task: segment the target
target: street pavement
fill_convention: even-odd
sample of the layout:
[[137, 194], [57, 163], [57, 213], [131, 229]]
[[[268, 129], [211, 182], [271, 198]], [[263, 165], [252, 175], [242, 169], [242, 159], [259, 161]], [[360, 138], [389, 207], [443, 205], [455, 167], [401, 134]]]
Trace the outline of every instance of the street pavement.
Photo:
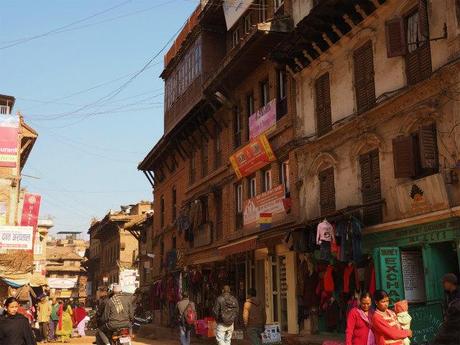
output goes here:
[[[167, 340], [155, 340], [136, 338], [132, 343], [132, 345], [176, 345], [180, 342], [179, 341]], [[78, 338], [72, 338], [70, 344], [75, 345], [92, 345], [92, 344], [94, 340], [94, 336], [86, 336], [88, 337]], [[55, 343], [57, 345], [61, 343]]]

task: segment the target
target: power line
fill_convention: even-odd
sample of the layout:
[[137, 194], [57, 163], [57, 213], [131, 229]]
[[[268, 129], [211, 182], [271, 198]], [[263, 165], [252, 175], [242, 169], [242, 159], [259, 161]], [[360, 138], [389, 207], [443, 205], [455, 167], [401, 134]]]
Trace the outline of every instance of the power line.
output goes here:
[[41, 34], [36, 35], [16, 40], [9, 44], [0, 47], [0, 50], [4, 50], [24, 43], [34, 40], [57, 33], [61, 30], [65, 29], [93, 18], [107, 13], [128, 3], [132, 0], [126, 0], [116, 5], [104, 10], [83, 18], [70, 23], [60, 27]]

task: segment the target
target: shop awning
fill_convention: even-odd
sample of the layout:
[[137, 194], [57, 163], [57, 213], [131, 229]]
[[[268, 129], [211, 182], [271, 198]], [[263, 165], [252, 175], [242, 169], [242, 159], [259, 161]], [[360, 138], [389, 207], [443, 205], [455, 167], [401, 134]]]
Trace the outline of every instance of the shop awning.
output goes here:
[[255, 236], [235, 242], [218, 248], [218, 250], [219, 254], [225, 257], [230, 255], [237, 254], [256, 249], [257, 245], [257, 236]]
[[225, 260], [225, 256], [219, 255], [217, 256], [210, 256], [196, 259], [192, 261], [192, 264], [195, 265], [203, 264], [208, 263], [216, 262]]

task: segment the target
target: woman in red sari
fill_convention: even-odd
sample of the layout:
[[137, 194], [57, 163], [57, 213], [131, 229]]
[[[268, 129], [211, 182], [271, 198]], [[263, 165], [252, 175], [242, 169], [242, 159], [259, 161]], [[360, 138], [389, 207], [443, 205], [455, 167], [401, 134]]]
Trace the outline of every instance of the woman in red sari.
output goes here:
[[74, 310], [74, 319], [77, 330], [80, 337], [86, 337], [85, 330], [87, 318], [87, 313], [84, 307], [84, 303], [80, 303]]
[[377, 308], [373, 315], [372, 322], [372, 327], [375, 337], [376, 345], [404, 345], [403, 340], [407, 337], [412, 337], [412, 330], [403, 330], [397, 320], [396, 314], [388, 308], [389, 304], [389, 296], [384, 290], [377, 290], [374, 294], [374, 299]]
[[347, 318], [346, 339], [346, 345], [375, 345], [375, 340], [374, 335], [371, 329], [371, 321], [373, 312], [370, 307], [372, 303], [371, 295], [367, 292], [360, 295], [359, 306], [352, 309], [349, 313]]

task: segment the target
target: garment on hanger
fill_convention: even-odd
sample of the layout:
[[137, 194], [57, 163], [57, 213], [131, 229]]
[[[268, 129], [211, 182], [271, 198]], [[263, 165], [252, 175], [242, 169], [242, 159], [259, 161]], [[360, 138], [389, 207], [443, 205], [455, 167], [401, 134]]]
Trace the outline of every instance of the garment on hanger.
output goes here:
[[333, 226], [326, 220], [325, 220], [317, 225], [317, 244], [319, 245], [324, 242], [331, 242], [335, 236]]
[[362, 249], [361, 245], [362, 237], [362, 225], [360, 221], [354, 217], [353, 216], [351, 222], [352, 238], [353, 260], [356, 263], [360, 262], [360, 261], [362, 257]]
[[324, 275], [324, 291], [332, 293], [335, 289], [333, 273], [334, 269], [335, 268], [331, 265], [329, 265], [326, 270], [325, 274]]
[[331, 242], [323, 241], [320, 245], [320, 259], [325, 261], [329, 261], [331, 258]]
[[343, 292], [348, 294], [349, 292], [350, 294], [350, 279], [354, 270], [354, 269], [353, 265], [349, 264], [344, 268]]

